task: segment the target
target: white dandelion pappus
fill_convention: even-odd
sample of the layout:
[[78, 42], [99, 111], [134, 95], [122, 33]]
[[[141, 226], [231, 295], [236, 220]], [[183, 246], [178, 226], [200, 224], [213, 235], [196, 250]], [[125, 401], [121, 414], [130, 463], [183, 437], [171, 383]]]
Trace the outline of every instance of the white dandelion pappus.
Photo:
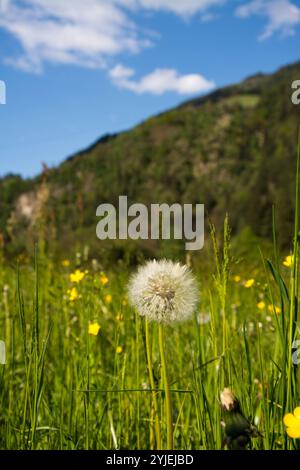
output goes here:
[[162, 323], [168, 323], [185, 321], [192, 315], [196, 307], [198, 299], [198, 291], [196, 282], [190, 270], [187, 266], [167, 260], [153, 261], [148, 262], [139, 268], [136, 274], [133, 275], [130, 281], [128, 290], [130, 303], [137, 309], [140, 315], [145, 317], [151, 321], [156, 321]]

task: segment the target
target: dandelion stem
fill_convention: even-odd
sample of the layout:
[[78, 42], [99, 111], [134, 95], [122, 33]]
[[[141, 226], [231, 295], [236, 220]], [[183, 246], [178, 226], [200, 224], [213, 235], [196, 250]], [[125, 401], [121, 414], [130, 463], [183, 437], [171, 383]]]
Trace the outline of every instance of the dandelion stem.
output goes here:
[[[136, 319], [135, 323], [136, 331], [135, 330], [136, 335], [135, 339], [136, 347], [135, 349], [136, 353], [136, 381], [137, 389], [141, 388], [140, 387], [140, 370], [139, 349], [140, 336], [139, 327], [140, 329], [139, 316], [137, 312], [136, 313]], [[136, 401], [137, 413], [136, 429], [137, 443], [137, 448], [140, 449], [140, 393], [137, 393]]]
[[157, 450], [161, 450], [161, 439], [160, 424], [158, 412], [158, 408], [157, 393], [155, 390], [155, 385], [153, 373], [152, 357], [150, 344], [149, 323], [145, 320], [145, 334], [146, 346], [147, 362], [149, 378], [150, 383], [150, 387], [152, 391], [152, 399], [155, 418], [156, 446]]
[[166, 419], [167, 425], [167, 450], [173, 450], [173, 429], [172, 412], [172, 408], [171, 393], [168, 374], [166, 360], [164, 344], [164, 328], [162, 324], [159, 324], [159, 346], [161, 359], [162, 373], [165, 392]]

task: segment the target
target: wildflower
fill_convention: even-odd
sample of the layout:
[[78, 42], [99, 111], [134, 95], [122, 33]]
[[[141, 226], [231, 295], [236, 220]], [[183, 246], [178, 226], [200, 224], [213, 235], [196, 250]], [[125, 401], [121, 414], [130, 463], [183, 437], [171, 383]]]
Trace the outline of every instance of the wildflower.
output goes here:
[[131, 279], [129, 285], [129, 299], [131, 304], [136, 307], [140, 315], [145, 317], [149, 320], [155, 320], [162, 323], [170, 323], [176, 321], [183, 321], [189, 318], [193, 314], [198, 300], [197, 285], [188, 267], [171, 261], [165, 260], [158, 261], [153, 260], [140, 267], [137, 273]]
[[[252, 321], [248, 323], [248, 327], [249, 331], [250, 334], [254, 332], [255, 326], [254, 321], [253, 323]], [[246, 330], [247, 332], [247, 329]]]
[[92, 259], [92, 267], [94, 271], [97, 271], [98, 267], [98, 263], [97, 259]]
[[289, 413], [284, 416], [284, 423], [287, 428], [286, 432], [287, 432], [288, 436], [292, 438], [300, 438], [300, 407], [296, 407], [294, 410], [293, 414]]
[[220, 398], [224, 419], [221, 423], [225, 430], [225, 438], [223, 443], [223, 447], [226, 445], [231, 450], [240, 450], [245, 449], [250, 442], [252, 437], [257, 437], [259, 434], [257, 429], [244, 415], [241, 409], [239, 402], [232, 392], [230, 388], [225, 388], [220, 394]]
[[291, 267], [293, 263], [294, 258], [293, 255], [289, 255], [287, 256], [286, 256], [283, 262], [283, 265], [287, 267]]
[[104, 274], [102, 274], [100, 278], [100, 282], [103, 286], [107, 285], [109, 281], [108, 277]]
[[116, 321], [118, 322], [122, 322], [123, 320], [123, 316], [120, 312], [116, 317]]
[[261, 301], [257, 303], [257, 307], [260, 311], [261, 310], [265, 309], [266, 305], [264, 301]]
[[125, 297], [122, 301], [122, 306], [124, 306], [124, 307], [128, 305], [128, 299], [126, 298]]
[[99, 324], [97, 323], [99, 322], [89, 323], [88, 333], [91, 335], [97, 336], [101, 328]]
[[122, 346], [117, 346], [116, 351], [117, 354], [121, 354], [123, 351], [123, 350]]
[[70, 274], [70, 281], [75, 283], [79, 283], [85, 276], [85, 273], [80, 271], [78, 268], [75, 272]]
[[279, 314], [281, 313], [281, 309], [277, 306], [275, 306], [271, 304], [267, 306], [269, 307], [268, 308], [269, 312], [270, 312], [274, 313]]
[[224, 388], [224, 389], [220, 394], [220, 399], [222, 407], [226, 410], [229, 411], [233, 410], [237, 405], [237, 401], [230, 388]]
[[108, 304], [112, 302], [112, 295], [108, 294], [105, 296], [105, 302]]
[[70, 261], [67, 259], [66, 259], [62, 261], [62, 266], [65, 267], [69, 267], [70, 265]]
[[210, 313], [199, 313], [197, 317], [197, 322], [199, 325], [203, 325], [208, 324], [211, 320], [211, 318]]
[[78, 299], [79, 295], [77, 290], [74, 286], [72, 289], [68, 290], [69, 299], [70, 301], [74, 301]]
[[241, 277], [239, 275], [235, 275], [233, 278], [234, 282], [239, 283], [241, 281]]
[[255, 282], [256, 281], [252, 278], [250, 279], [249, 279], [244, 282], [244, 286], [245, 288], [249, 288], [253, 286]]

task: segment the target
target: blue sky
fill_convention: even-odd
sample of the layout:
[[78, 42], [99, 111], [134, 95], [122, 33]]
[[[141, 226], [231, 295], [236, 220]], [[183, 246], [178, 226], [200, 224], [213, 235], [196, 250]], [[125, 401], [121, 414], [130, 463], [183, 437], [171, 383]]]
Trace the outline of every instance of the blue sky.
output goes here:
[[176, 105], [184, 100], [209, 92], [213, 88], [236, 82], [257, 72], [272, 72], [282, 65], [300, 60], [300, 0], [63, 0], [0, 0], [0, 79], [6, 83], [6, 105], [0, 105], [0, 176], [10, 172], [19, 173], [26, 177], [39, 173], [42, 161], [53, 167], [73, 153], [86, 147], [102, 135], [129, 128], [152, 115]]

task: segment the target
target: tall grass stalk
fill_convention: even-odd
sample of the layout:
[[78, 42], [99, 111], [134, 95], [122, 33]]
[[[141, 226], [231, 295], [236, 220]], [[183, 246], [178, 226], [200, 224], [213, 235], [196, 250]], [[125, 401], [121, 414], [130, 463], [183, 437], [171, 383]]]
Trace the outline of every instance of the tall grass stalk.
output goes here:
[[222, 348], [223, 368], [223, 382], [221, 386], [223, 387], [232, 383], [232, 377], [228, 336], [228, 325], [229, 320], [227, 317], [227, 291], [229, 274], [230, 256], [229, 252], [230, 248], [230, 231], [228, 215], [226, 215], [224, 223], [223, 242], [222, 252], [220, 251], [217, 239], [215, 227], [211, 224], [211, 236], [213, 244], [216, 268], [216, 274], [214, 278], [219, 297], [222, 320]]
[[172, 406], [172, 402], [170, 386], [167, 364], [165, 349], [165, 343], [164, 326], [160, 323], [158, 327], [159, 345], [163, 383], [165, 394], [165, 403], [166, 415], [167, 437], [167, 450], [173, 450], [174, 445], [173, 442], [173, 427]]
[[[158, 403], [156, 387], [154, 379], [152, 357], [152, 349], [151, 351], [149, 324], [147, 320], [145, 320], [145, 339], [146, 345], [147, 365], [150, 385], [152, 397], [152, 402], [155, 424], [156, 446], [157, 451], [162, 449], [161, 438], [161, 432]], [[150, 417], [150, 429], [152, 425], [151, 412]]]
[[297, 161], [296, 170], [296, 179], [295, 202], [294, 236], [293, 243], [293, 250], [291, 271], [290, 288], [289, 322], [288, 325], [288, 338], [287, 342], [288, 350], [287, 379], [287, 395], [285, 411], [290, 410], [295, 403], [295, 397], [296, 393], [295, 386], [295, 378], [293, 374], [292, 349], [296, 327], [298, 303], [298, 281], [299, 259], [299, 252], [298, 248], [299, 242], [299, 199], [300, 155], [300, 128], [299, 126], [298, 139]]

